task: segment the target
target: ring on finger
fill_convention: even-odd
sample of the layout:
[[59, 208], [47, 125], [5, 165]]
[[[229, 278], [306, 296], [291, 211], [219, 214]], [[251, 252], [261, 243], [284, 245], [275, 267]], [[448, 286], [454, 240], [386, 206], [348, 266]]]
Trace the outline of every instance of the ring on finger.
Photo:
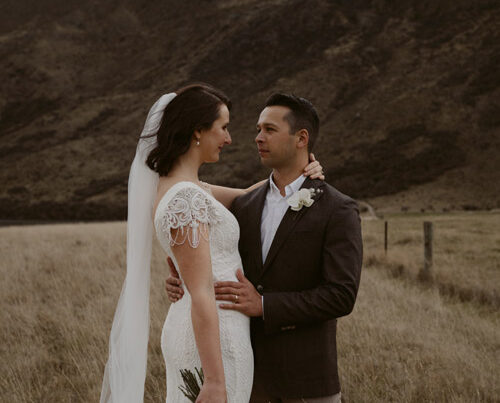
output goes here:
[[235, 293], [234, 300], [235, 298], [235, 303], [238, 303], [239, 296], [236, 294]]

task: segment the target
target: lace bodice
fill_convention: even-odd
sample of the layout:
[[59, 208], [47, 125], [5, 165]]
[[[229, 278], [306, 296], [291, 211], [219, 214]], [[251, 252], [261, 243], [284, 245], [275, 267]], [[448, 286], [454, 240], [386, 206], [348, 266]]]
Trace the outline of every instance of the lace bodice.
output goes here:
[[[172, 246], [188, 242], [191, 247], [198, 247], [202, 237], [209, 241], [213, 276], [214, 281], [237, 281], [236, 274], [237, 268], [243, 268], [238, 250], [239, 226], [234, 216], [208, 192], [201, 187], [191, 182], [179, 182], [170, 188], [159, 202], [155, 215], [154, 222], [157, 236], [165, 252], [173, 259], [175, 264], [179, 267], [171, 250]], [[184, 285], [184, 295], [180, 300], [171, 305], [163, 328], [161, 340], [167, 375], [167, 403], [183, 403], [187, 401], [178, 387], [183, 384], [180, 375], [180, 369], [188, 369], [194, 372], [194, 368], [200, 368], [201, 364], [196, 345], [191, 319], [191, 296]], [[238, 311], [218, 309], [220, 336], [220, 343], [224, 368], [228, 403], [243, 403], [249, 401], [253, 380], [253, 357], [250, 338], [250, 318]]]
[[166, 253], [175, 260], [170, 247], [188, 242], [191, 247], [198, 247], [201, 237], [210, 242], [210, 248], [212, 264], [215, 279], [219, 280], [227, 278], [234, 279], [234, 273], [230, 272], [226, 273], [223, 270], [236, 265], [241, 268], [241, 260], [238, 252], [239, 226], [237, 221], [231, 213], [209, 193], [201, 187], [191, 182], [178, 182], [167, 191], [158, 205], [154, 220], [157, 237]]

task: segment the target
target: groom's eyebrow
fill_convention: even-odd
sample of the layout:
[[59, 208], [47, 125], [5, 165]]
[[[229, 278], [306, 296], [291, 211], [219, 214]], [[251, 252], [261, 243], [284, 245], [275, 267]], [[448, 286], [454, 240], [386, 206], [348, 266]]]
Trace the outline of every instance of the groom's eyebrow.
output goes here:
[[267, 127], [272, 127], [277, 128], [277, 126], [275, 124], [267, 122], [263, 122], [262, 124], [257, 124], [256, 127], [258, 130], [260, 126]]

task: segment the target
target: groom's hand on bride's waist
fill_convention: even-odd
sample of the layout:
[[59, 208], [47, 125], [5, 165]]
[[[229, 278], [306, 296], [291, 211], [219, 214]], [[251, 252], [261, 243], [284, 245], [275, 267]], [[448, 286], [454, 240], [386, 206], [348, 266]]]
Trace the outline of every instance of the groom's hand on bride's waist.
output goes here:
[[167, 256], [167, 262], [169, 266], [170, 270], [170, 276], [166, 280], [166, 287], [165, 287], [169, 300], [173, 303], [179, 300], [183, 296], [184, 292], [181, 286], [182, 282], [179, 277], [177, 270], [171, 258]]
[[263, 315], [262, 296], [257, 291], [253, 285], [244, 275], [242, 270], [238, 268], [236, 275], [238, 280], [237, 282], [229, 281], [222, 281], [214, 283], [216, 300], [231, 302], [219, 305], [220, 308], [225, 309], [236, 310], [248, 316], [259, 317]]
[[[245, 277], [241, 269], [238, 269], [236, 273], [238, 281], [236, 282], [229, 281], [217, 282], [214, 285], [216, 299], [220, 301], [227, 301], [232, 302], [218, 305], [223, 309], [231, 309], [239, 311], [248, 316], [263, 316], [262, 296], [257, 291], [250, 281]], [[181, 286], [182, 282], [179, 277], [176, 267], [170, 257], [166, 258], [170, 269], [170, 276], [167, 278], [165, 287], [169, 300], [174, 303], [183, 297], [184, 292]]]

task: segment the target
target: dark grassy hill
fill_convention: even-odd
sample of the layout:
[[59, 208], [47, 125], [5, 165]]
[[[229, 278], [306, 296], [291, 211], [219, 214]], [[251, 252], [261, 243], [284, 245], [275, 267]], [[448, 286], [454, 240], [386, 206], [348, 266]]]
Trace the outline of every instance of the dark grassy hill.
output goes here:
[[265, 98], [275, 90], [290, 91], [310, 99], [319, 110], [323, 130], [315, 151], [327, 170], [327, 180], [342, 191], [386, 209], [457, 208], [500, 208], [500, 69], [500, 4], [496, 1], [391, 1], [387, 0], [353, 1], [172, 1], [157, 2], [122, 0], [96, 2], [19, 0], [3, 2], [0, 6], [0, 175], [0, 219], [26, 218], [124, 219], [128, 171], [147, 110], [159, 95], [192, 81], [207, 81], [224, 90], [234, 101], [231, 128], [234, 144], [223, 152], [222, 163], [204, 167], [203, 174], [207, 181], [243, 187], [268, 175], [260, 166], [253, 141], [255, 123]]

